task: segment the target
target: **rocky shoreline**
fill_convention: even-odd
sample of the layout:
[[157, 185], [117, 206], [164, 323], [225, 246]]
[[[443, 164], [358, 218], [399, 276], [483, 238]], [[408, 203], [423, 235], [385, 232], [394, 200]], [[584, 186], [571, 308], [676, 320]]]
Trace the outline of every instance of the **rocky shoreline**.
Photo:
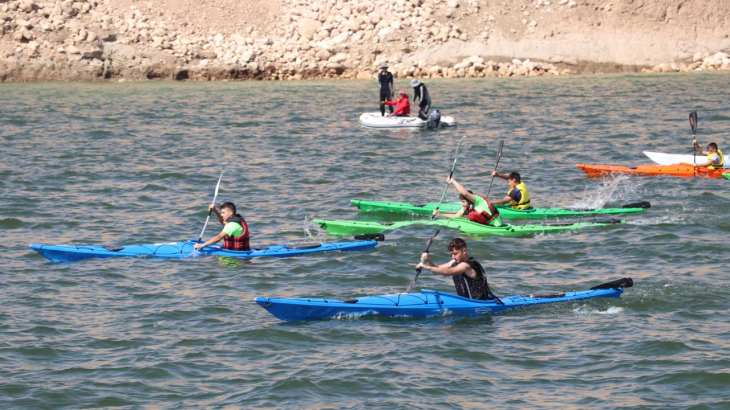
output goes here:
[[[207, 80], [289, 80], [329, 78], [373, 79], [379, 63], [388, 61], [395, 78], [463, 78], [558, 75], [620, 71], [659, 73], [713, 70], [730, 70], [728, 27], [730, 5], [714, 0], [699, 0], [720, 26], [686, 28], [695, 38], [673, 28], [697, 17], [704, 8], [694, 7], [694, 14], [683, 15], [681, 0], [658, 0], [646, 2], [665, 7], [663, 20], [654, 25], [651, 9], [630, 2], [620, 5], [603, 2], [564, 0], [521, 1], [511, 4], [469, 0], [397, 0], [393, 2], [332, 0], [262, 2], [227, 0], [188, 2], [184, 0], [133, 1], [129, 0], [0, 0], [0, 82], [70, 81]], [[673, 60], [661, 62], [665, 49], [659, 57], [612, 57], [622, 47], [641, 48], [641, 44], [620, 44], [622, 27], [633, 19], [638, 42], [644, 32], [674, 36]], [[590, 39], [604, 30], [615, 33], [618, 44], [570, 44], [569, 39]], [[563, 26], [577, 21], [571, 32]], [[608, 50], [602, 53], [593, 51], [601, 46]]]

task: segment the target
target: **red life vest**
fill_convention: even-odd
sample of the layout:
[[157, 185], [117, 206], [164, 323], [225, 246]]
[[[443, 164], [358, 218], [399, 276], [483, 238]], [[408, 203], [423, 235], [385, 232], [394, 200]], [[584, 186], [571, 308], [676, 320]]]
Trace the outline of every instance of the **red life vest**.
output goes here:
[[223, 247], [225, 250], [242, 251], [250, 251], [249, 234], [249, 230], [246, 222], [241, 216], [237, 214], [230, 218], [227, 222], [232, 222], [237, 223], [241, 225], [244, 231], [242, 235], [234, 237], [235, 236], [226, 235], [223, 240], [224, 240]]
[[485, 199], [491, 212], [491, 216], [487, 211], [482, 211], [480, 212], [475, 210], [473, 204], [465, 211], [464, 216], [471, 221], [482, 224], [487, 225], [499, 216], [499, 212], [495, 206], [485, 197], [480, 195], [484, 199]]

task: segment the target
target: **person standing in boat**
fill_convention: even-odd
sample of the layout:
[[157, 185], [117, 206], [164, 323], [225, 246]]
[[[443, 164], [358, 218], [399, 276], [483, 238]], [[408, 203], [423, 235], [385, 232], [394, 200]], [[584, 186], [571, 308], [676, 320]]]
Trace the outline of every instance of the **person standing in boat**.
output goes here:
[[472, 299], [483, 300], [491, 300], [496, 298], [489, 287], [485, 271], [481, 264], [474, 258], [469, 256], [466, 243], [462, 238], [453, 238], [448, 245], [448, 250], [453, 258], [450, 261], [442, 265], [438, 266], [432, 262], [427, 252], [421, 255], [421, 259], [425, 261], [418, 264], [415, 268], [425, 269], [430, 271], [435, 274], [452, 277], [456, 289], [456, 293], [460, 296]]
[[532, 208], [530, 201], [530, 197], [528, 189], [525, 183], [521, 181], [521, 175], [517, 172], [512, 172], [508, 174], [502, 174], [492, 171], [492, 176], [507, 180], [510, 187], [507, 194], [503, 199], [491, 202], [496, 205], [501, 204], [510, 204], [511, 208], [521, 210]]
[[464, 216], [473, 222], [496, 227], [502, 226], [502, 222], [497, 209], [487, 198], [480, 195], [475, 195], [472, 191], [468, 190], [451, 177], [447, 177], [447, 184], [453, 184], [459, 192], [459, 198], [462, 204], [463, 208], [455, 213], [441, 213], [437, 208], [433, 212], [434, 215], [441, 216], [448, 218], [456, 218]]
[[396, 105], [395, 111], [388, 116], [395, 117], [410, 117], [410, 107], [409, 98], [405, 91], [400, 89], [398, 98], [394, 101], [383, 101], [380, 103], [390, 106]]
[[707, 164], [698, 164], [694, 166], [703, 166], [709, 169], [722, 169], [724, 166], [724, 156], [716, 143], [712, 142], [707, 145], [707, 151], [703, 150], [698, 143], [694, 140], [694, 145], [699, 151], [702, 155], [707, 155]]
[[414, 91], [414, 95], [412, 101], [414, 105], [418, 99], [419, 101], [420, 99], [418, 117], [426, 122], [428, 119], [429, 112], [431, 105], [431, 99], [425, 84], [415, 78], [411, 80], [411, 85]]
[[[382, 62], [380, 66], [381, 71], [378, 75], [378, 80], [380, 87], [380, 92], [379, 96], [381, 116], [385, 116], [385, 106], [384, 101], [393, 100], [394, 84], [394, 79], [392, 74], [388, 70], [388, 66], [386, 62]], [[389, 109], [391, 114], [394, 112], [392, 105]]]
[[218, 220], [224, 227], [222, 231], [217, 235], [204, 243], [200, 243], [193, 245], [196, 250], [219, 242], [223, 239], [224, 243], [223, 248], [227, 250], [242, 251], [250, 251], [249, 230], [246, 222], [242, 216], [236, 212], [236, 206], [231, 202], [225, 202], [220, 207], [220, 213], [214, 204], [209, 205], [209, 209], [216, 214]]

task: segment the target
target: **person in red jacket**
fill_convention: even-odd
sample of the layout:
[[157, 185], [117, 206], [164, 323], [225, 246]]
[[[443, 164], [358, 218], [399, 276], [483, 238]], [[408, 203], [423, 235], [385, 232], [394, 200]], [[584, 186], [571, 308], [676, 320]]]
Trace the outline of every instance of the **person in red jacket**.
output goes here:
[[395, 105], [396, 107], [395, 111], [388, 116], [401, 117], [410, 117], [410, 107], [409, 98], [405, 91], [400, 89], [398, 98], [394, 101], [382, 101], [381, 104], [388, 105]]

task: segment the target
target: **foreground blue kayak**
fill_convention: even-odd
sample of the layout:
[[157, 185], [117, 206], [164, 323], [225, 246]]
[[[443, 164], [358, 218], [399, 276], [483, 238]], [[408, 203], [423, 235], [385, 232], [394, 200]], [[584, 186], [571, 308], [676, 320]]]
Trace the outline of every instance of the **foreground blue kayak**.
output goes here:
[[348, 251], [372, 249], [378, 242], [374, 240], [327, 243], [306, 243], [282, 245], [254, 248], [249, 251], [235, 251], [225, 250], [218, 246], [209, 246], [195, 251], [193, 247], [198, 241], [190, 240], [185, 242], [178, 242], [159, 244], [146, 244], [123, 246], [46, 245], [40, 244], [31, 244], [30, 248], [36, 251], [52, 261], [63, 262], [92, 258], [133, 257], [181, 258], [207, 256], [223, 256], [248, 259], [259, 257], [287, 257], [305, 254], [333, 251]]
[[256, 297], [255, 301], [277, 318], [287, 321], [296, 321], [335, 318], [355, 318], [363, 316], [408, 317], [424, 317], [448, 314], [473, 315], [490, 314], [520, 308], [551, 303], [576, 301], [600, 297], [620, 297], [624, 287], [633, 287], [633, 279], [625, 278], [595, 286], [589, 290], [543, 294], [530, 294], [501, 297], [500, 300], [477, 300], [461, 297], [453, 294], [424, 289], [421, 293], [403, 293], [399, 294], [370, 296], [352, 299], [298, 298], [276, 298]]

